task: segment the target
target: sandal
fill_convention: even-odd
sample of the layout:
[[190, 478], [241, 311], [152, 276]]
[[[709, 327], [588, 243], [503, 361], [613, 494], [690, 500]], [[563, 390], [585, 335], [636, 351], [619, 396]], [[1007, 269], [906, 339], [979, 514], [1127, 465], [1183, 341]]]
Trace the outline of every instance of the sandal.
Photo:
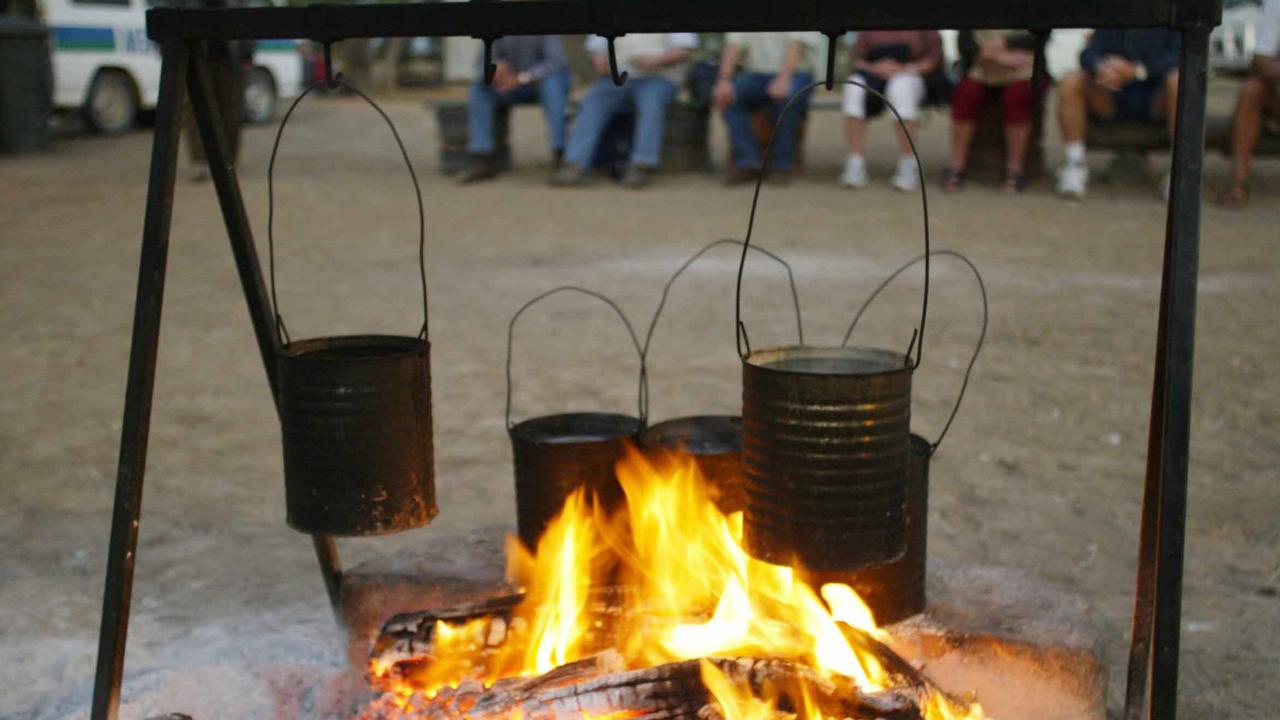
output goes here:
[[1007, 172], [1002, 188], [1005, 193], [1012, 194], [1016, 194], [1020, 193], [1025, 189], [1027, 182], [1024, 174], [1020, 172]]
[[1224, 208], [1233, 209], [1241, 209], [1248, 205], [1250, 197], [1250, 193], [1248, 185], [1243, 183], [1234, 183], [1231, 187], [1223, 192], [1218, 198], [1218, 204]]
[[951, 192], [960, 190], [963, 186], [965, 181], [965, 175], [963, 170], [957, 170], [953, 168], [949, 168], [944, 171], [942, 178], [942, 187], [944, 191]]

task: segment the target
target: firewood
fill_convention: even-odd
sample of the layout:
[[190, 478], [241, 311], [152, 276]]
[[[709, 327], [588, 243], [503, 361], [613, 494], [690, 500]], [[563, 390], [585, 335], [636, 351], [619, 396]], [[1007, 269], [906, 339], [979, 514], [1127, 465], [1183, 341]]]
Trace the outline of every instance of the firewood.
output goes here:
[[[648, 720], [690, 720], [711, 712], [705, 708], [712, 701], [702, 680], [701, 660], [682, 661], [637, 670], [615, 671], [622, 659], [614, 653], [606, 653], [535, 678], [506, 678], [485, 689], [474, 681], [441, 692], [431, 699], [414, 696], [400, 715], [404, 718], [421, 718], [425, 720], [499, 720], [516, 716], [529, 720], [551, 720], [623, 713]], [[828, 678], [807, 667], [783, 659], [711, 658], [707, 659], [733, 683], [763, 697], [776, 698], [780, 718], [794, 711], [804, 694], [828, 717], [856, 720], [878, 718], [901, 720], [920, 717], [917, 702], [913, 695], [895, 692], [862, 693], [850, 678]]]

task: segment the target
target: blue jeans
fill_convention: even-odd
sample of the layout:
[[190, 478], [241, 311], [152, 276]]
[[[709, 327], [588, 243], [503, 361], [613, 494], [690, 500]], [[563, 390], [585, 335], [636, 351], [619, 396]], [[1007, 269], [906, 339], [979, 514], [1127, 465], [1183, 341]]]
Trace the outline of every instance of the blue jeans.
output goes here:
[[[734, 167], [749, 170], [761, 169], [762, 162], [750, 121], [750, 112], [761, 106], [769, 105], [775, 126], [770, 167], [777, 170], [789, 170], [793, 167], [799, 123], [807, 108], [811, 93], [797, 100], [784, 117], [778, 117], [786, 103], [775, 102], [767, 93], [767, 88], [774, 75], [762, 73], [742, 72], [734, 78], [735, 102], [722, 112], [729, 133]], [[796, 71], [793, 76], [791, 92], [792, 96], [800, 89], [810, 84], [813, 79], [811, 72]]]
[[546, 120], [550, 145], [553, 152], [563, 150], [565, 146], [566, 118], [568, 95], [571, 84], [571, 74], [568, 70], [545, 77], [539, 81], [520, 86], [508, 92], [500, 93], [479, 81], [471, 86], [468, 102], [469, 139], [467, 149], [470, 154], [487, 155], [496, 152], [494, 133], [495, 116], [499, 107], [508, 107], [520, 104], [541, 104]]
[[566, 161], [579, 168], [590, 167], [597, 146], [610, 119], [617, 113], [632, 110], [635, 114], [635, 128], [630, 159], [632, 165], [656, 167], [660, 159], [667, 105], [673, 100], [677, 89], [674, 83], [662, 77], [631, 78], [621, 87], [615, 86], [610, 78], [602, 77], [593, 84], [583, 99], [569, 139], [565, 155]]

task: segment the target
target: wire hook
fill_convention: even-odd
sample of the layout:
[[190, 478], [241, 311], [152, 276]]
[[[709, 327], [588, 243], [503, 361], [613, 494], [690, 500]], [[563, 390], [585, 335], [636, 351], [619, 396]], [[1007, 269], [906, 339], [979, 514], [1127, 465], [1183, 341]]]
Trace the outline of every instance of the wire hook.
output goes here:
[[497, 67], [492, 60], [492, 47], [497, 37], [495, 36], [481, 38], [483, 42], [483, 75], [485, 86], [491, 85], [495, 76]]
[[332, 52], [331, 54], [332, 41], [324, 41], [323, 46], [324, 70], [326, 87], [331, 90], [337, 89], [340, 85], [342, 73], [333, 73]]
[[614, 84], [619, 87], [623, 85], [629, 77], [629, 73], [625, 71], [619, 74], [614, 42], [617, 36], [610, 35], [605, 37], [607, 44], [607, 50], [611, 76]]
[[826, 59], [826, 70], [825, 89], [829, 91], [833, 89], [835, 80], [834, 75], [836, 45], [840, 33], [827, 33], [828, 41], [828, 49]]

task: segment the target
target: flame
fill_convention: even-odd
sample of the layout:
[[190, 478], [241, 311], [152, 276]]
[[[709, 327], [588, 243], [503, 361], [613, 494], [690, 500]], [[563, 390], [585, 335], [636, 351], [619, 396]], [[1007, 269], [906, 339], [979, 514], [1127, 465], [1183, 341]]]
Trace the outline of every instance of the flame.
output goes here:
[[[617, 649], [629, 669], [693, 659], [740, 656], [780, 658], [802, 663], [823, 675], [849, 677], [864, 693], [886, 689], [891, 677], [874, 655], [850, 642], [839, 626], [843, 624], [884, 640], [869, 608], [849, 585], [826, 584], [816, 593], [793, 569], [753, 560], [742, 548], [742, 513], [724, 514], [717, 507], [692, 458], [675, 454], [656, 459], [631, 449], [616, 469], [626, 502], [613, 511], [581, 492], [573, 493], [531, 554], [515, 539], [508, 540], [509, 575], [527, 594], [513, 612], [503, 643], [494, 649], [485, 645], [491, 620], [483, 618], [458, 624], [440, 623], [435, 628], [433, 656], [425, 668], [380, 686], [405, 703], [415, 692], [425, 697], [468, 680], [489, 683], [503, 677], [539, 675], [607, 648]], [[725, 720], [769, 720], [782, 717], [774, 698], [752, 696], [750, 689], [736, 686], [714, 664], [703, 662], [702, 677]], [[978, 706], [963, 707], [934, 692], [923, 702], [928, 720], [978, 720], [985, 717]], [[807, 697], [796, 713], [806, 720], [825, 720]], [[623, 597], [602, 602], [592, 588], [622, 588]], [[394, 675], [384, 663], [370, 666], [375, 681]], [[622, 609], [605, 618], [608, 604]], [[607, 720], [625, 720], [626, 713], [614, 713]]]

